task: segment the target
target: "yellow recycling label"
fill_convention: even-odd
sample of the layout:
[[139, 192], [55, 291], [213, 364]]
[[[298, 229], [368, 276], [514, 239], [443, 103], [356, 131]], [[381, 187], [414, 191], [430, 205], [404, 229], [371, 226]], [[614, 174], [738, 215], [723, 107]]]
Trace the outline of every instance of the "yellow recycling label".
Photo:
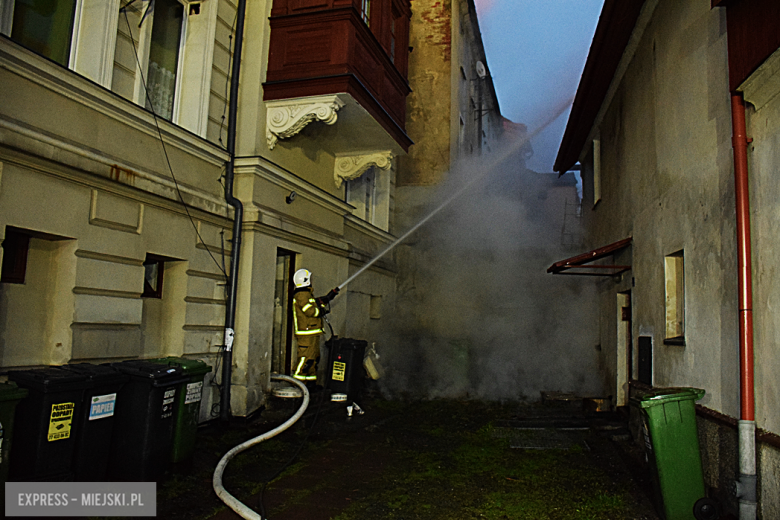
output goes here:
[[332, 380], [345, 381], [345, 374], [346, 364], [342, 362], [333, 362]]
[[71, 427], [75, 405], [75, 403], [57, 403], [52, 405], [52, 409], [48, 433], [48, 442], [69, 438], [71, 431]]

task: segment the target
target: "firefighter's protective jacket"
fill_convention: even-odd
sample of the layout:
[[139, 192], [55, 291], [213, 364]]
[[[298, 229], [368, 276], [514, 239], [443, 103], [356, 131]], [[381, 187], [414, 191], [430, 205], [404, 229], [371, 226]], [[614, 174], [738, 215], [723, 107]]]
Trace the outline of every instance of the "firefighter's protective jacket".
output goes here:
[[313, 296], [310, 286], [305, 288], [297, 289], [294, 294], [294, 331], [299, 347], [310, 347], [318, 345], [320, 335], [324, 334], [322, 316], [320, 308]]

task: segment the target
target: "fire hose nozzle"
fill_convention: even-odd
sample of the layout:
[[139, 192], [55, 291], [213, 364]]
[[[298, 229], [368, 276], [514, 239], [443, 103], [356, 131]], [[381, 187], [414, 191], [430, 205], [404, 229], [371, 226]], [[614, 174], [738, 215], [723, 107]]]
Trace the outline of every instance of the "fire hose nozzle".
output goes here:
[[321, 305], [326, 305], [330, 303], [337, 295], [339, 293], [339, 289], [338, 287], [333, 289], [324, 296], [317, 298], [318, 303]]

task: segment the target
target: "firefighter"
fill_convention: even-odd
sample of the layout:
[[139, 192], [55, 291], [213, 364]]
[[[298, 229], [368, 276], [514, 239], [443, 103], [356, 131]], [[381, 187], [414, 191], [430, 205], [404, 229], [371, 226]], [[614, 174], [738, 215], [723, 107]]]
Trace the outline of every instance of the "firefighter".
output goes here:
[[323, 325], [323, 316], [328, 313], [327, 304], [338, 294], [338, 289], [334, 289], [325, 296], [318, 298], [313, 297], [311, 282], [311, 272], [305, 269], [300, 269], [292, 276], [295, 287], [293, 294], [294, 318], [294, 331], [298, 344], [298, 359], [293, 377], [299, 380], [316, 385], [317, 375], [317, 367], [320, 355], [320, 337], [324, 334]]

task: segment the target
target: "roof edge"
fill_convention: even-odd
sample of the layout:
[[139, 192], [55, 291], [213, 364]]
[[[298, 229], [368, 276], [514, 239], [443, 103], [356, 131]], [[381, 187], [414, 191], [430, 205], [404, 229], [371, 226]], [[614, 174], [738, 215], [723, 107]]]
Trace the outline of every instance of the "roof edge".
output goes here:
[[598, 113], [604, 101], [614, 76], [625, 51], [646, 0], [605, 0], [604, 4], [575, 97], [570, 115], [553, 168], [557, 172], [565, 172], [576, 163]]

